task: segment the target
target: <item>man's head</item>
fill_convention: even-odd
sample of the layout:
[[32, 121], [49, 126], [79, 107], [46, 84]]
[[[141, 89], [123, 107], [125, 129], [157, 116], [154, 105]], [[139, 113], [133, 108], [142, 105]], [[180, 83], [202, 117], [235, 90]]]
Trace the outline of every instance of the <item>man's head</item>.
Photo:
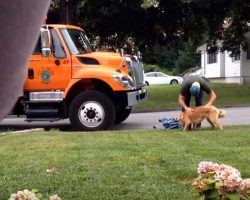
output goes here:
[[198, 96], [200, 92], [200, 83], [198, 82], [193, 82], [193, 83], [190, 88], [190, 94], [193, 96]]

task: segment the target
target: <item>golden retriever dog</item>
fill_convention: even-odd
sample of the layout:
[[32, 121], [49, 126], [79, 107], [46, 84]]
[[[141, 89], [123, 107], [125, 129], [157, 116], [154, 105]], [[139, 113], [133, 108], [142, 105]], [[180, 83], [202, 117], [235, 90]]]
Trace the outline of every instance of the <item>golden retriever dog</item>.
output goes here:
[[218, 122], [218, 118], [221, 118], [225, 116], [225, 111], [217, 108], [214, 106], [206, 107], [208, 106], [201, 106], [193, 108], [192, 114], [189, 117], [186, 112], [187, 111], [182, 112], [178, 118], [179, 120], [182, 124], [184, 126], [183, 131], [187, 131], [191, 125], [191, 128], [196, 129], [196, 125], [200, 123], [205, 119], [209, 122], [212, 127], [212, 128], [219, 127], [220, 130], [223, 130], [223, 126]]

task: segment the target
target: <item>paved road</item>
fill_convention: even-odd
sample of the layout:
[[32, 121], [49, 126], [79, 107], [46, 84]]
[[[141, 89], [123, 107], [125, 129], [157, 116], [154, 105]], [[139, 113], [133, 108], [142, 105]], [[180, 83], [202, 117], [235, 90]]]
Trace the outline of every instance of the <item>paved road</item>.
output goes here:
[[[180, 111], [168, 111], [164, 112], [143, 113], [136, 113], [131, 115], [124, 123], [120, 124], [121, 125], [114, 128], [119, 129], [152, 129], [153, 126], [158, 123], [158, 120], [163, 117], [165, 117], [169, 118], [173, 117], [175, 118], [179, 116]], [[226, 112], [226, 117], [224, 118], [219, 119], [222, 125], [250, 125], [250, 107], [240, 107], [234, 108], [236, 107], [232, 108], [223, 108]], [[209, 122], [204, 121], [202, 126], [211, 126], [207, 123]], [[158, 127], [161, 128], [161, 126]]]
[[[128, 119], [123, 122], [122, 124], [116, 125], [111, 130], [122, 130], [143, 129], [152, 129], [155, 124], [157, 124], [159, 119], [163, 117], [172, 117], [177, 118], [180, 112], [181, 111], [167, 111], [163, 112], [139, 113], [134, 113], [130, 115]], [[56, 122], [41, 122], [31, 123], [25, 122], [23, 118], [9, 118], [3, 120], [0, 124], [0, 131], [16, 130], [34, 128], [53, 128], [57, 129], [58, 128], [66, 131], [70, 131], [70, 125], [68, 120], [63, 120]], [[232, 108], [223, 108], [226, 112], [226, 117], [219, 120], [222, 125], [250, 125], [250, 107], [234, 107]], [[207, 122], [203, 122], [203, 126], [209, 126]], [[161, 126], [158, 127], [161, 128]]]

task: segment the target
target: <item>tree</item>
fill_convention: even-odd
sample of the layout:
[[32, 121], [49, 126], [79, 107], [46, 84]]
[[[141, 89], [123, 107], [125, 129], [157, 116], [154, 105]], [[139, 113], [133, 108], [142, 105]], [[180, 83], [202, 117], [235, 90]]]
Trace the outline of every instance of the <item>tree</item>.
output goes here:
[[141, 6], [142, 0], [103, 0], [89, 1], [91, 0], [85, 2], [79, 10], [79, 18], [81, 22], [81, 26], [85, 28], [93, 36], [100, 36], [100, 44], [104, 44], [108, 43], [112, 45], [116, 48], [126, 47], [129, 46], [128, 41], [131, 41], [131, 37], [135, 45], [135, 47], [140, 45], [141, 41], [146, 39], [145, 32], [152, 33], [150, 27], [155, 23], [150, 22], [146, 25], [147, 17], [146, 12]]
[[77, 16], [77, 8], [80, 2], [82, 2], [82, 0], [51, 0], [50, 8], [48, 14], [48, 23], [55, 23], [68, 24], [72, 24], [76, 25], [78, 21]]
[[[229, 50], [234, 54], [239, 52], [240, 48], [247, 49], [248, 43], [244, 35], [249, 29], [248, 23], [250, 22], [250, 0], [94, 0], [52, 0], [51, 7], [49, 13], [49, 22], [58, 23], [66, 23], [78, 25], [85, 29], [92, 40], [98, 45], [102, 45], [117, 48], [124, 48], [129, 52], [136, 50], [141, 50], [144, 54], [144, 60], [152, 64], [157, 64], [172, 68], [177, 67], [179, 71], [198, 64], [197, 54], [196, 50], [198, 46], [207, 43], [210, 51]], [[218, 46], [218, 41], [221, 41], [222, 46]], [[63, 17], [68, 15], [68, 18]]]
[[[216, 51], [220, 50], [223, 51], [227, 50], [232, 52], [232, 54], [237, 54], [241, 48], [246, 49], [248, 46], [247, 38], [244, 35], [249, 31], [250, 13], [250, 0], [199, 0], [197, 1], [193, 1], [188, 4], [189, 9], [191, 14], [187, 18], [188, 23], [184, 30], [185, 34], [190, 36], [194, 35], [203, 36], [204, 38], [204, 42], [208, 43], [208, 48], [212, 51]], [[217, 41], [222, 41], [222, 46], [218, 46]]]
[[194, 42], [190, 39], [189, 40], [189, 41], [182, 43], [182, 46], [178, 48], [178, 57], [175, 62], [175, 66], [176, 72], [181, 73], [190, 68], [193, 68], [197, 66], [200, 66], [200, 55], [197, 51], [197, 47]]
[[[173, 0], [171, 1], [159, 0], [159, 5], [154, 9], [157, 9], [159, 14], [157, 17], [157, 22], [164, 36], [166, 41], [177, 39], [187, 42], [191, 38], [197, 45], [203, 42], [208, 44], [210, 51], [225, 50], [230, 50], [233, 54], [239, 52], [240, 48], [246, 49], [248, 45], [245, 35], [249, 30], [250, 16], [250, 0]], [[218, 48], [217, 41], [222, 41], [222, 46]]]

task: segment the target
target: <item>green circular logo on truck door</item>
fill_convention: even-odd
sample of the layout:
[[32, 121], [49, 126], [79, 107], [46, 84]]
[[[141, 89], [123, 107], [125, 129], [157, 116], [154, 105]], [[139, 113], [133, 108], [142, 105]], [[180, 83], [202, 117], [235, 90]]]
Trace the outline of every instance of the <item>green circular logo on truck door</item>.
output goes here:
[[52, 71], [49, 69], [44, 69], [40, 71], [40, 76], [43, 83], [48, 84], [51, 82], [52, 75]]

